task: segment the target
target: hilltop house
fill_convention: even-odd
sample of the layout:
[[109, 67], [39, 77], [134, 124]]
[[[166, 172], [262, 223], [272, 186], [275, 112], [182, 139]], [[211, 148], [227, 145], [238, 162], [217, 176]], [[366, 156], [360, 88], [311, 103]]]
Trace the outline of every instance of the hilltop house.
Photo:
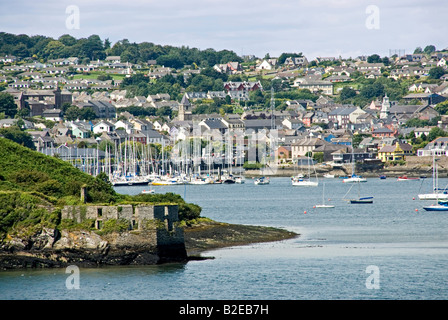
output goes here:
[[260, 82], [259, 81], [253, 82], [246, 81], [240, 82], [233, 82], [232, 81], [224, 83], [224, 87], [225, 91], [229, 92], [232, 91], [249, 91], [262, 90], [262, 86]]
[[260, 64], [256, 66], [256, 70], [273, 70], [275, 67], [277, 63], [277, 59], [264, 59]]
[[297, 78], [292, 86], [292, 87], [296, 87], [299, 89], [307, 89], [314, 93], [318, 92], [322, 92], [324, 94], [329, 95], [333, 95], [333, 83], [329, 81], [323, 80], [316, 80], [305, 78]]

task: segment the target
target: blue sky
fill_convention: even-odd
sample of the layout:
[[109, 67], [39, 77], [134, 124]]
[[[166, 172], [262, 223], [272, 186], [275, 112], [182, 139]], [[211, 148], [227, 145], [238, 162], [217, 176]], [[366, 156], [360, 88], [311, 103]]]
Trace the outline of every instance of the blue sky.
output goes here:
[[[146, 41], [163, 45], [186, 46], [199, 48], [230, 49], [239, 54], [253, 54], [261, 58], [267, 53], [275, 57], [284, 52], [302, 52], [311, 59], [317, 56], [341, 56], [345, 58], [376, 53], [382, 56], [389, 55], [389, 49], [401, 49], [411, 54], [417, 46], [435, 45], [437, 49], [448, 48], [448, 25], [446, 21], [448, 6], [445, 0], [368, 0], [286, 0], [280, 1], [250, 0], [228, 1], [200, 0], [128, 1], [104, 0], [36, 1], [20, 0], [10, 1], [0, 0], [0, 31], [17, 34], [42, 35], [57, 38], [64, 34], [70, 34], [77, 38], [97, 34], [103, 39], [108, 38], [114, 43], [125, 38], [132, 42]], [[68, 29], [65, 22], [69, 17], [65, 8], [74, 4], [79, 10], [79, 29]], [[371, 4], [377, 8], [379, 28], [366, 28], [366, 22], [370, 16], [365, 10]]]

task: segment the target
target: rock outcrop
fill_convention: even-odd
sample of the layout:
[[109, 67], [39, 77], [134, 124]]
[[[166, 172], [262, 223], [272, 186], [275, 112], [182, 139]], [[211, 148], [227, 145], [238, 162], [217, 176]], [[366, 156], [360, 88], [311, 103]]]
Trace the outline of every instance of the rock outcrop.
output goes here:
[[62, 267], [74, 264], [81, 267], [108, 265], [149, 265], [170, 262], [182, 262], [187, 260], [187, 255], [184, 243], [165, 245], [157, 243], [157, 230], [132, 231], [116, 233], [112, 233], [102, 236], [92, 231], [79, 230], [73, 231], [44, 228], [30, 236], [19, 235], [9, 236], [0, 249], [0, 268], [5, 269], [36, 267]]

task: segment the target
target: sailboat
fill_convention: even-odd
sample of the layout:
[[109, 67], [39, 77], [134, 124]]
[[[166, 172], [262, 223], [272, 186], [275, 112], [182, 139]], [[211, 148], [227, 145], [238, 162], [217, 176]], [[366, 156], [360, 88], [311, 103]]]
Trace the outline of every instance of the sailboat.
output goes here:
[[438, 171], [435, 156], [433, 156], [433, 189], [435, 192], [423, 194], [418, 194], [419, 201], [420, 200], [448, 200], [448, 195], [446, 192], [442, 193], [439, 193], [438, 186]]
[[270, 181], [268, 177], [261, 177], [257, 179], [254, 182], [255, 185], [266, 185], [270, 183]]
[[292, 177], [292, 185], [295, 186], [315, 187], [318, 186], [318, 181], [317, 174], [315, 169], [314, 162], [313, 163], [314, 172], [315, 176], [315, 180], [311, 180], [311, 166], [310, 161], [314, 161], [312, 159], [308, 158], [307, 157], [308, 167], [308, 174], [306, 178], [304, 175], [300, 174], [296, 176]]
[[[360, 183], [358, 180], [358, 198], [350, 199], [346, 199], [344, 200], [348, 200], [351, 204], [369, 204], [373, 203], [373, 196], [364, 197], [360, 197]], [[355, 184], [353, 184], [348, 191], [344, 197], [344, 199], [347, 195], [351, 190]]]
[[322, 204], [318, 204], [314, 207], [319, 208], [334, 208], [334, 205], [325, 204], [325, 183], [323, 183], [322, 201]]
[[427, 211], [448, 211], [448, 202], [446, 201], [446, 197], [445, 199], [440, 199], [440, 197], [438, 187], [438, 173], [436, 160], [434, 155], [433, 157], [433, 174], [434, 184], [436, 203], [428, 206], [424, 206], [423, 209]]
[[349, 177], [342, 179], [343, 183], [352, 183], [367, 182], [367, 179], [362, 177], [355, 174], [355, 166], [353, 141], [352, 142], [351, 155], [352, 171], [352, 175]]

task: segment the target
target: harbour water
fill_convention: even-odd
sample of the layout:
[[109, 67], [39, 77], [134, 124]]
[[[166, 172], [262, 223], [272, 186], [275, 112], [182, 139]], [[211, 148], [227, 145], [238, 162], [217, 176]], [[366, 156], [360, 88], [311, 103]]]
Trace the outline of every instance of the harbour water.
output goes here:
[[[202, 215], [223, 222], [279, 227], [297, 232], [301, 236], [290, 240], [219, 249], [204, 253], [215, 259], [157, 266], [111, 267], [80, 269], [79, 289], [69, 290], [66, 285], [68, 275], [65, 269], [0, 271], [0, 299], [95, 299], [99, 300], [122, 299], [157, 300], [221, 299], [250, 300], [314, 300], [345, 299], [356, 300], [373, 299], [416, 300], [448, 299], [448, 212], [426, 212], [422, 206], [432, 202], [416, 200], [418, 192], [430, 192], [432, 184], [431, 179], [416, 181], [399, 181], [395, 178], [380, 179], [372, 177], [360, 185], [360, 196], [374, 196], [374, 204], [350, 204], [342, 200], [350, 187], [339, 179], [321, 179], [318, 187], [292, 187], [290, 178], [272, 178], [269, 185], [255, 186], [252, 179], [247, 179], [245, 184], [223, 185], [198, 185], [152, 186], [158, 193], [175, 192], [185, 197], [186, 201], [198, 204], [203, 208]], [[115, 188], [120, 193], [137, 194], [149, 186], [128, 186]], [[312, 208], [322, 202], [323, 183], [325, 183], [325, 202], [334, 204], [334, 208]], [[351, 197], [359, 196], [357, 186], [351, 190]], [[439, 186], [446, 186], [448, 179], [439, 179]]]

